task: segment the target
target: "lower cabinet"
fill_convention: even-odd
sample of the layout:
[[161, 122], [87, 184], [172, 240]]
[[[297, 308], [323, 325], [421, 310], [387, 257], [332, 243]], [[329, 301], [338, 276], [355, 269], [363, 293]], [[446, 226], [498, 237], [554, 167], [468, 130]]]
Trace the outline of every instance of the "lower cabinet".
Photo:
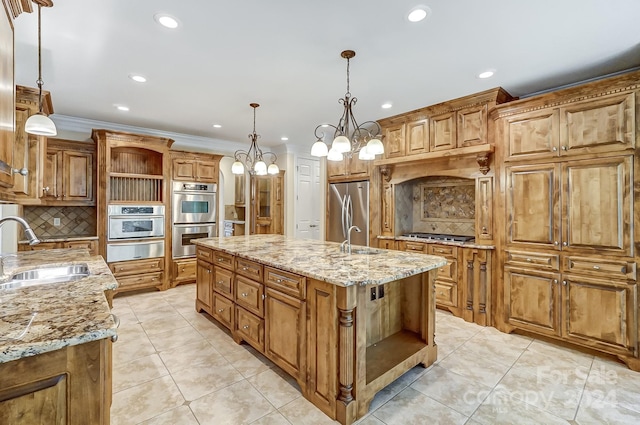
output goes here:
[[233, 301], [228, 299], [221, 295], [216, 292], [213, 292], [212, 297], [212, 311], [211, 315], [227, 328], [227, 329], [232, 330], [235, 328], [235, 311]]
[[104, 339], [78, 345], [70, 346], [58, 350], [0, 364], [0, 423], [16, 425], [49, 424], [82, 425], [87, 424], [106, 425], [110, 424], [111, 386], [111, 340]]
[[34, 245], [29, 245], [26, 243], [18, 243], [18, 251], [30, 251], [48, 249], [75, 248], [85, 248], [89, 250], [90, 255], [98, 255], [97, 239], [88, 239], [86, 240], [78, 240], [55, 242], [42, 242], [38, 244]]
[[[609, 273], [603, 273], [603, 277], [587, 276], [570, 273], [541, 271], [531, 268], [513, 266], [507, 263], [504, 276], [505, 289], [504, 300], [508, 323], [515, 327], [558, 338], [619, 356], [634, 356], [638, 346], [637, 333], [637, 283], [630, 281], [613, 279]], [[606, 270], [606, 264], [594, 267], [590, 270]]]
[[164, 289], [164, 258], [127, 261], [109, 263], [110, 268], [119, 285], [115, 293], [123, 292], [141, 289], [151, 288]]
[[188, 258], [186, 259], [177, 259], [172, 261], [171, 287], [177, 286], [181, 284], [192, 283], [196, 281], [196, 276], [197, 262], [195, 258]]
[[212, 307], [212, 285], [214, 273], [213, 274], [214, 266], [202, 260], [197, 260], [197, 269], [196, 292], [196, 311], [204, 311], [210, 314], [213, 314]]
[[262, 353], [264, 352], [264, 340], [265, 336], [264, 319], [258, 317], [242, 308], [237, 305], [235, 306], [236, 322], [234, 328], [234, 337], [238, 342], [244, 340]]

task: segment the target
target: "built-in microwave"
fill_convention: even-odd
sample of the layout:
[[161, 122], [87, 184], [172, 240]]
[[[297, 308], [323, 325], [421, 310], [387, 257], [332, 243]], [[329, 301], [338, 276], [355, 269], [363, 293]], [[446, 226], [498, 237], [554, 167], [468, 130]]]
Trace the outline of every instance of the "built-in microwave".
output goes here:
[[164, 206], [159, 205], [147, 206], [115, 205], [109, 205], [108, 210], [108, 240], [132, 239], [145, 238], [164, 237], [165, 220], [164, 211]]

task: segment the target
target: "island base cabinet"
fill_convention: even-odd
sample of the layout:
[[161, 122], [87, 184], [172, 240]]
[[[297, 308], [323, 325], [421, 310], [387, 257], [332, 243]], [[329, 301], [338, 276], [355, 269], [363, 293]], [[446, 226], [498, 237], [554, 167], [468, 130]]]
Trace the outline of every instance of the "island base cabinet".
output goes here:
[[235, 310], [235, 316], [236, 320], [235, 327], [233, 334], [234, 339], [238, 344], [243, 340], [250, 344], [260, 352], [264, 354], [264, 320], [236, 305]]
[[196, 311], [204, 311], [213, 316], [212, 306], [213, 276], [213, 271], [214, 267], [210, 264], [204, 261], [198, 260], [197, 263], [196, 273], [197, 277], [196, 284]]
[[50, 424], [63, 425], [83, 425], [87, 424], [108, 425], [110, 421], [111, 383], [111, 340], [103, 339], [9, 362], [0, 364], [0, 423], [16, 425]]

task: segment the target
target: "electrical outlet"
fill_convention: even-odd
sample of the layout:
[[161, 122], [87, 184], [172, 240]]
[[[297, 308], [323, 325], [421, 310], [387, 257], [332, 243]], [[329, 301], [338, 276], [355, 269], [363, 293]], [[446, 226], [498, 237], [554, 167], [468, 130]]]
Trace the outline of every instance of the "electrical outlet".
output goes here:
[[54, 218], [53, 219], [53, 224], [56, 228], [57, 227], [61, 226], [61, 222], [60, 218], [56, 217]]
[[384, 285], [380, 285], [378, 288], [378, 298], [380, 299], [384, 297]]
[[377, 300], [376, 299], [377, 295], [377, 291], [376, 287], [372, 287], [370, 292], [371, 296], [371, 301]]

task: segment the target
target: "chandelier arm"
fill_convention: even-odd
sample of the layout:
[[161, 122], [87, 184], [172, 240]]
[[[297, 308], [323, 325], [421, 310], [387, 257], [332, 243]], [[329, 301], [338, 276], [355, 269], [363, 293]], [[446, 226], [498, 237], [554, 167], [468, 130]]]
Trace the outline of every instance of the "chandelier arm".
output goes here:
[[320, 140], [323, 140], [326, 133], [322, 132], [319, 134], [318, 135], [318, 131], [321, 127], [322, 128], [328, 127], [334, 129], [334, 134], [337, 130], [338, 132], [338, 127], [335, 126], [331, 124], [321, 124], [317, 126], [314, 131], [315, 137]]

